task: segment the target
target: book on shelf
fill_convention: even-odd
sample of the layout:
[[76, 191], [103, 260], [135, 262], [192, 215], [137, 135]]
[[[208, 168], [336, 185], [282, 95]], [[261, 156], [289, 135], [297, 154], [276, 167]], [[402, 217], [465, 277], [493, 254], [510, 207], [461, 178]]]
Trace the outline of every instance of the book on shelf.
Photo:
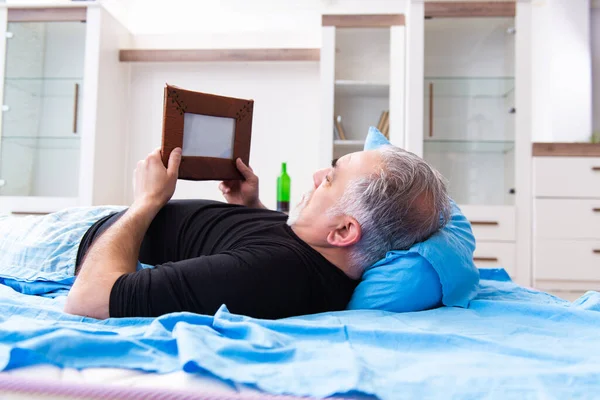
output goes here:
[[344, 130], [342, 124], [342, 118], [339, 114], [334, 120], [335, 129], [336, 129], [339, 136], [340, 140], [346, 140], [346, 138]]
[[378, 130], [388, 139], [389, 139], [389, 110], [384, 110], [386, 111], [382, 111], [377, 127]]
[[382, 129], [384, 120], [385, 120], [386, 111], [382, 111], [379, 121], [376, 127], [380, 132]]

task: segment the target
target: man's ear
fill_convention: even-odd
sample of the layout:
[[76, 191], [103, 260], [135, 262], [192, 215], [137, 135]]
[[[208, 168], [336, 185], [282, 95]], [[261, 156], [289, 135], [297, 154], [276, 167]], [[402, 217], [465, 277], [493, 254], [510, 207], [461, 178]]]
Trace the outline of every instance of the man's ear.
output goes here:
[[336, 247], [347, 247], [356, 244], [361, 239], [362, 233], [361, 227], [357, 220], [347, 215], [340, 224], [334, 228], [334, 230], [330, 231], [327, 237], [327, 240], [330, 245]]

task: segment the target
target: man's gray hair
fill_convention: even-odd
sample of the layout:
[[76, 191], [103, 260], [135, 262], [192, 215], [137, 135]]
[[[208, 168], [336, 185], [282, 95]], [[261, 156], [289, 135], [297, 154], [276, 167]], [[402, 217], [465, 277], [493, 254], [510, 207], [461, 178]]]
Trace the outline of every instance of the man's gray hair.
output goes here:
[[404, 250], [426, 239], [441, 228], [450, 218], [451, 208], [445, 180], [441, 174], [416, 155], [394, 146], [389, 145], [378, 148], [382, 161], [380, 172], [368, 177], [359, 178], [349, 183], [341, 199], [328, 213], [336, 215], [350, 215], [358, 221], [362, 230], [362, 236], [353, 251], [351, 268], [361, 273], [369, 266], [381, 259], [391, 250]]

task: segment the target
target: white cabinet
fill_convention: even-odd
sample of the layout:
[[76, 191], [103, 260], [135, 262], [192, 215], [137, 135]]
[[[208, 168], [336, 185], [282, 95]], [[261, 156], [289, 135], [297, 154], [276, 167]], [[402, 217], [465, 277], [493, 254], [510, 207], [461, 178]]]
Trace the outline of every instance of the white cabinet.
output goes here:
[[119, 63], [118, 52], [120, 47], [128, 45], [131, 35], [102, 6], [95, 4], [85, 6], [78, 4], [59, 7], [21, 8], [9, 5], [0, 8], [0, 24], [4, 33], [0, 43], [0, 69], [2, 106], [0, 140], [0, 212], [29, 213], [45, 213], [71, 206], [85, 206], [99, 204], [122, 204], [124, 200], [124, 178], [123, 173], [127, 124], [128, 66]]
[[362, 150], [369, 126], [377, 126], [384, 112], [389, 112], [388, 135], [391, 142], [401, 146], [404, 140], [404, 86], [405, 38], [404, 15], [390, 14], [388, 15], [322, 15], [322, 26], [321, 75], [323, 124], [320, 160], [323, 165], [346, 154]]
[[600, 159], [596, 157], [562, 157], [536, 157], [534, 164], [534, 189], [536, 197], [575, 198], [600, 198]]
[[[587, 290], [599, 290], [600, 284], [600, 145], [570, 144], [555, 145], [563, 154], [544, 154], [534, 148], [534, 196], [534, 277], [536, 286], [542, 289], [563, 292], [576, 291], [580, 293]], [[598, 156], [593, 156], [594, 151]]]
[[504, 268], [510, 276], [515, 275], [516, 247], [514, 243], [510, 243], [478, 241], [476, 247], [474, 254], [474, 259], [475, 265], [479, 268]]
[[[516, 17], [475, 17], [467, 15], [447, 18], [432, 17], [424, 20], [423, 29], [422, 116], [422, 130], [408, 131], [407, 149], [421, 155], [447, 178], [451, 197], [458, 203], [472, 225], [477, 244], [475, 263], [480, 268], [503, 267], [518, 282], [529, 284], [528, 250], [521, 252], [521, 246], [528, 247], [527, 235], [529, 231], [519, 220], [528, 221], [527, 209], [520, 210], [517, 194], [521, 188], [517, 187], [517, 165], [526, 166], [529, 160], [525, 160], [523, 149], [531, 145], [526, 135], [517, 136], [517, 96], [525, 93], [518, 90], [517, 45], [519, 34], [515, 34]], [[525, 262], [518, 268], [519, 253]], [[528, 174], [527, 168], [521, 168], [520, 174]], [[416, 35], [411, 31], [411, 38], [417, 42]], [[411, 57], [420, 55], [414, 51]], [[425, 15], [428, 7], [425, 2]]]

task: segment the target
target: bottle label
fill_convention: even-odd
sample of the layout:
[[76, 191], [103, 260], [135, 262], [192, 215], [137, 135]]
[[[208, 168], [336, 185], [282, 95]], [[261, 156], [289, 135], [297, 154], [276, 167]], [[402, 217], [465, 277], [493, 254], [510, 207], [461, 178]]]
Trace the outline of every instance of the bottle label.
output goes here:
[[289, 201], [277, 201], [277, 211], [284, 212], [289, 212]]

